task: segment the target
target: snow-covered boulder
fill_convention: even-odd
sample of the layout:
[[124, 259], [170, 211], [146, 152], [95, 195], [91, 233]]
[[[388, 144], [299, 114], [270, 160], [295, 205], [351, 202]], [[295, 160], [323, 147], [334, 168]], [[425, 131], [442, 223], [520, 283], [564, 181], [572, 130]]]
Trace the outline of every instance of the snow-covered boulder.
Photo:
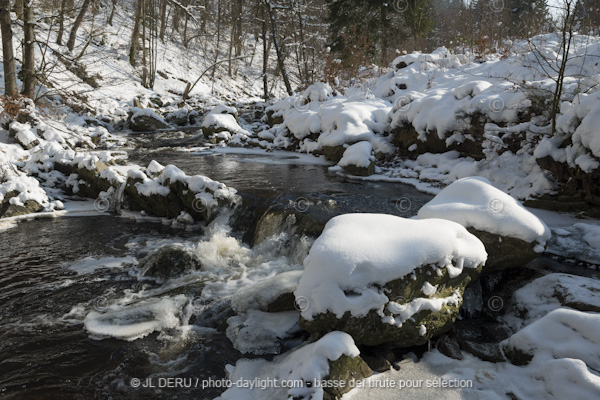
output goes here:
[[17, 168], [9, 159], [5, 157], [4, 153], [0, 147], [0, 218], [11, 217], [38, 212], [47, 207], [52, 209], [52, 205], [44, 189], [40, 185], [38, 180], [33, 177], [28, 176]]
[[142, 211], [155, 216], [174, 219], [180, 217], [183, 211], [196, 221], [210, 221], [215, 218], [217, 209], [222, 206], [231, 206], [236, 200], [236, 190], [202, 175], [189, 176], [173, 165], [169, 165], [163, 168], [160, 164], [154, 162], [149, 165], [149, 174], [156, 176], [152, 178], [142, 171], [133, 169], [128, 170], [128, 177], [124, 187], [125, 202], [132, 211]]
[[231, 382], [266, 382], [267, 380], [279, 382], [279, 385], [269, 385], [251, 388], [246, 385], [233, 385], [220, 396], [219, 400], [247, 399], [252, 400], [298, 398], [307, 399], [337, 399], [354, 387], [361, 380], [372, 375], [372, 371], [360, 357], [360, 353], [353, 340], [348, 334], [341, 332], [331, 332], [315, 342], [303, 346], [277, 357], [271, 362], [261, 359], [250, 360], [246, 359], [239, 360], [235, 366], [227, 365], [228, 377]]
[[234, 136], [239, 134], [247, 136], [249, 133], [239, 125], [238, 113], [236, 108], [224, 105], [219, 105], [214, 108], [205, 116], [201, 126], [205, 138], [210, 140], [215, 143], [222, 141], [229, 142]]
[[191, 107], [187, 106], [188, 107], [181, 107], [174, 110], [168, 113], [165, 117], [165, 119], [169, 124], [179, 126], [184, 126], [190, 123], [191, 115], [192, 114]]
[[460, 179], [446, 187], [433, 199], [419, 210], [418, 218], [424, 220], [430, 218], [440, 218], [449, 220], [459, 223], [480, 239], [484, 243], [488, 256], [484, 271], [500, 270], [508, 268], [523, 266], [543, 252], [546, 242], [551, 236], [549, 228], [538, 218], [526, 209], [514, 198], [491, 185], [487, 179], [480, 177], [469, 177]]
[[483, 243], [456, 222], [438, 219], [416, 220], [381, 214], [347, 214], [330, 219], [321, 236], [316, 240], [304, 262], [305, 270], [295, 293], [297, 303], [302, 305], [301, 327], [318, 336], [334, 330], [340, 330], [349, 333], [357, 344], [376, 345], [385, 343], [400, 347], [423, 344], [429, 339], [446, 331], [451, 327], [458, 313], [465, 287], [478, 276], [487, 257]]
[[23, 124], [16, 121], [14, 121], [10, 124], [9, 133], [14, 141], [22, 147], [27, 150], [31, 149], [39, 144], [40, 144], [40, 138], [36, 132], [28, 122]]
[[340, 166], [351, 175], [362, 176], [368, 176], [375, 173], [375, 157], [373, 153], [373, 148], [370, 142], [366, 141], [361, 141], [347, 148], [338, 164]]
[[137, 132], [149, 132], [162, 129], [166, 129], [170, 127], [168, 123], [151, 109], [144, 109], [135, 107], [131, 107], [129, 114], [128, 121], [130, 129]]
[[552, 311], [563, 307], [567, 307], [584, 312], [591, 312], [600, 313], [600, 281], [570, 274], [560, 273], [552, 273], [536, 279], [514, 292], [512, 297], [510, 313], [505, 318], [515, 331], [532, 323]]
[[511, 362], [517, 365], [523, 365], [533, 362], [541, 364], [567, 358], [570, 362], [583, 364], [583, 366], [595, 371], [600, 370], [600, 313], [583, 312], [567, 308], [561, 308], [550, 312], [543, 317], [522, 329], [501, 344], [504, 353]]
[[572, 103], [562, 103], [561, 112], [557, 118], [557, 132], [553, 137], [543, 139], [535, 148], [534, 156], [539, 166], [550, 172], [556, 181], [560, 183], [558, 202], [546, 202], [539, 204], [547, 208], [551, 208], [563, 211], [584, 211], [592, 216], [596, 217], [600, 214], [594, 210], [600, 199], [600, 187], [597, 183], [600, 179], [600, 141], [597, 128], [600, 120], [600, 108], [598, 104], [600, 97], [600, 91], [589, 94], [578, 94]]

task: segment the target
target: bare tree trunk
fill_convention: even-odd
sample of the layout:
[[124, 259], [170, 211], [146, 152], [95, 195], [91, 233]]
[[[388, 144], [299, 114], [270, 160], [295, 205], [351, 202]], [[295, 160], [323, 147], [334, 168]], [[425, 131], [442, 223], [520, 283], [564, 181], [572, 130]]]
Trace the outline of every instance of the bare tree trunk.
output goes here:
[[218, 57], [219, 55], [219, 49], [221, 37], [221, 0], [218, 0], [217, 5], [218, 9], [217, 16], [217, 39], [215, 51], [215, 57], [214, 61], [215, 65], [212, 71], [211, 79], [214, 85], [214, 79], [216, 71]]
[[36, 78], [35, 65], [35, 34], [34, 29], [33, 2], [28, 2], [24, 4], [24, 40], [23, 63], [23, 73], [24, 71], [23, 87], [22, 94], [33, 99], [35, 95]]
[[75, 44], [77, 32], [83, 20], [91, 2], [91, 0], [84, 0], [84, 1], [77, 17], [70, 32], [69, 39], [67, 45], [69, 51], [73, 51]]
[[263, 81], [264, 101], [268, 100], [268, 79], [267, 75], [268, 63], [268, 56], [269, 52], [267, 42], [267, 29], [266, 16], [264, 12], [264, 7], [263, 9], [262, 31], [263, 49], [263, 64], [262, 73]]
[[[303, 74], [300, 74], [300, 76], [304, 75], [302, 81], [304, 84], [308, 84], [310, 80], [308, 70], [308, 62], [306, 53], [305, 42], [304, 26], [303, 17], [303, 13], [298, 13], [299, 32], [300, 42], [300, 58], [302, 59], [303, 69]], [[300, 65], [299, 68], [300, 71]]]
[[140, 33], [140, 29], [142, 14], [142, 4], [143, 0], [137, 0], [136, 7], [136, 11], [134, 25], [132, 32], [131, 44], [130, 48], [129, 57], [129, 61], [132, 66], [135, 66], [136, 62], [136, 54], [137, 52]]
[[269, 15], [272, 30], [273, 42], [276, 51], [278, 63], [279, 68], [281, 72], [287, 92], [290, 96], [294, 94], [286, 71], [282, 52], [279, 44], [278, 35], [277, 23], [275, 17], [273, 9], [272, 9], [270, 0], [263, 0], [265, 6]]
[[146, 0], [140, 0], [142, 5], [142, 16], [141, 20], [142, 26], [142, 82], [144, 86], [148, 88], [148, 67], [147, 62], [148, 58], [147, 37], [146, 29], [147, 21], [146, 15], [147, 13], [147, 9]]
[[382, 31], [381, 38], [381, 66], [383, 67], [387, 64], [388, 56], [388, 47], [386, 23], [387, 19], [387, 4], [383, 4], [381, 10], [381, 33]]
[[161, 2], [160, 19], [161, 17], [160, 32], [160, 40], [164, 42], [165, 32], [166, 32], [167, 20], [167, 9], [168, 1], [166, 0], [162, 0]]
[[56, 42], [58, 45], [62, 45], [62, 40], [64, 33], [64, 20], [66, 11], [67, 1], [68, 0], [62, 0], [61, 3], [60, 12], [58, 17], [59, 19], [59, 28], [57, 36]]
[[242, 41], [243, 29], [243, 21], [242, 17], [243, 13], [243, 0], [236, 0], [236, 20], [234, 25], [236, 34], [235, 33], [234, 40], [235, 56], [238, 57], [242, 54], [242, 50], [243, 45]]
[[574, 11], [574, 2], [569, 0], [564, 1], [565, 9], [564, 21], [561, 27], [561, 33], [562, 37], [561, 46], [562, 57], [556, 81], [556, 86], [553, 95], [551, 114], [552, 123], [551, 125], [552, 133], [556, 134], [556, 122], [557, 116], [560, 111], [560, 106], [562, 99], [564, 81], [566, 68], [570, 58], [569, 54], [573, 36], [573, 31], [576, 21], [576, 17]]
[[14, 11], [16, 14], [18, 19], [20, 20], [24, 20], [24, 0], [15, 0], [14, 6]]
[[117, 2], [117, 0], [112, 0], [112, 6], [110, 15], [107, 21], [107, 24], [111, 26], [112, 26], [113, 22], [113, 19], [116, 8]]
[[18, 91], [17, 87], [13, 45], [12, 40], [13, 37], [10, 14], [10, 0], [0, 0], [0, 28], [2, 36], [3, 63], [4, 71], [4, 82], [5, 88], [4, 95], [9, 96], [14, 94]]

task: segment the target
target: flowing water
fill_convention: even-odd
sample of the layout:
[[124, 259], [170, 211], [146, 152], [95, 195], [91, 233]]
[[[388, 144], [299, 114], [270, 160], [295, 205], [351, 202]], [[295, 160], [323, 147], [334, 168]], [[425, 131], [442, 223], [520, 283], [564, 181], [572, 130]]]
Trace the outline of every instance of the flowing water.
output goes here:
[[[169, 133], [158, 135], [137, 135], [131, 139], [137, 146], [129, 151], [131, 161], [145, 166], [152, 158], [164, 164], [175, 164], [189, 174], [203, 174], [237, 189], [244, 203], [234, 212], [224, 214], [203, 231], [186, 231], [157, 223], [137, 222], [114, 215], [90, 217], [68, 217], [24, 222], [0, 234], [0, 395], [6, 398], [51, 399], [126, 398], [215, 398], [223, 388], [195, 388], [199, 380], [225, 378], [225, 364], [234, 364], [241, 356], [224, 334], [215, 329], [224, 322], [227, 298], [239, 288], [283, 271], [299, 269], [311, 242], [309, 238], [289, 235], [285, 227], [266, 227], [270, 237], [257, 246], [251, 247], [261, 215], [274, 207], [291, 207], [296, 211], [324, 219], [345, 212], [376, 212], [407, 216], [412, 215], [432, 197], [406, 185], [352, 181], [330, 174], [325, 164], [293, 153], [233, 152], [203, 148], [197, 133]], [[142, 277], [136, 267], [137, 262], [153, 249], [177, 242], [194, 252], [203, 263], [201, 271], [165, 282]], [[132, 387], [133, 378], [140, 379], [143, 386], [149, 377], [154, 385], [167, 385], [166, 378], [186, 378], [180, 382], [168, 381], [184, 387]], [[102, 332], [115, 332], [119, 338], [106, 336]]]

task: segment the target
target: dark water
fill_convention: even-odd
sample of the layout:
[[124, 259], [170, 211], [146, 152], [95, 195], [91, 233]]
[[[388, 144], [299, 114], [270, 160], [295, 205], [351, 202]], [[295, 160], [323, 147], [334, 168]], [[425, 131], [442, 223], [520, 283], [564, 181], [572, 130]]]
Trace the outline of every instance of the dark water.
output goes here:
[[[142, 256], [135, 243], [149, 240], [170, 239], [195, 242], [201, 239], [202, 232], [188, 232], [154, 223], [139, 223], [108, 214], [102, 217], [78, 217], [22, 222], [16, 227], [0, 233], [0, 395], [6, 398], [47, 399], [128, 398], [214, 398], [222, 389], [204, 390], [193, 388], [160, 389], [156, 388], [131, 388], [131, 379], [148, 377], [223, 378], [225, 364], [234, 364], [241, 356], [224, 335], [209, 335], [194, 331], [183, 341], [160, 341], [157, 333], [131, 342], [113, 339], [96, 340], [90, 339], [81, 322], [75, 322], [66, 315], [79, 303], [91, 309], [95, 300], [109, 293], [120, 294], [127, 290], [138, 290], [145, 285], [151, 288], [153, 283], [141, 282], [125, 268], [99, 269], [91, 273], [79, 274], [64, 266], [87, 257], [107, 257]], [[174, 150], [169, 146], [194, 145], [193, 134], [179, 139], [154, 140], [151, 136], [136, 138], [143, 146], [131, 152], [131, 161], [146, 165], [152, 158], [164, 164], [174, 164], [190, 174], [201, 173], [238, 189], [245, 203], [259, 202], [261, 207], [242, 207], [240, 214], [260, 213], [270, 204], [280, 202], [297, 202], [302, 206], [335, 200], [337, 212], [379, 212], [400, 215], [413, 215], [431, 196], [419, 192], [408, 185], [349, 181], [329, 173], [326, 166], [301, 164], [294, 154], [272, 156], [208, 153], [193, 154]], [[257, 216], [238, 215], [236, 227], [238, 237], [257, 220]]]

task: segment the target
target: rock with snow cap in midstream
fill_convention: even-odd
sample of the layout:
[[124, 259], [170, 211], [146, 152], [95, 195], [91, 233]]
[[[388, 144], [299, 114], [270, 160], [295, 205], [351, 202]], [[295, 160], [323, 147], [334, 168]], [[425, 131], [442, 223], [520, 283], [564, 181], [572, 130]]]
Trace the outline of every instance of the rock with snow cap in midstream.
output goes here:
[[438, 219], [416, 220], [381, 214], [346, 214], [334, 218], [328, 222], [321, 236], [316, 240], [304, 262], [305, 270], [295, 293], [297, 304], [301, 305], [301, 327], [318, 337], [335, 330], [348, 332], [357, 344], [372, 346], [382, 344], [400, 347], [419, 345], [450, 329], [458, 313], [465, 287], [478, 276], [488, 256], [481, 241], [456, 222]]
[[470, 177], [460, 179], [445, 188], [433, 199], [419, 210], [418, 219], [440, 218], [457, 222], [466, 228], [483, 242], [488, 253], [488, 258], [483, 273], [523, 266], [543, 252], [547, 241], [551, 234], [549, 229], [541, 220], [526, 209], [514, 198], [493, 186], [487, 179], [480, 177]]

